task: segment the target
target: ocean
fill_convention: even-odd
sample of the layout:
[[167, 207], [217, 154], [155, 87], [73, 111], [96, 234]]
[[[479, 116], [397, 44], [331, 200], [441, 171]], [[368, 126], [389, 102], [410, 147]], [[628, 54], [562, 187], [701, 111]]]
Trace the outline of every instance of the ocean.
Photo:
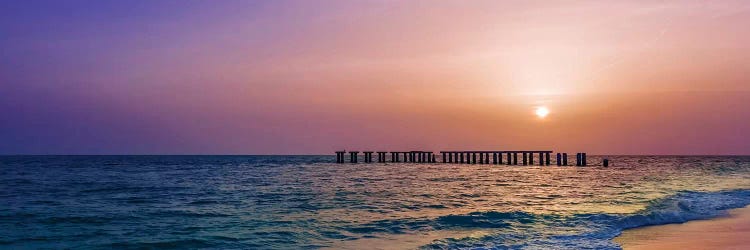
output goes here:
[[[650, 225], [674, 223], [720, 216], [728, 209], [750, 205], [750, 156], [609, 156], [611, 166], [574, 167], [404, 163], [336, 164], [334, 156], [0, 156], [0, 249], [76, 249], [149, 248], [197, 249], [316, 249], [325, 248], [372, 249], [620, 249], [612, 239], [625, 229]], [[602, 163], [598, 156], [589, 156], [590, 165]]]

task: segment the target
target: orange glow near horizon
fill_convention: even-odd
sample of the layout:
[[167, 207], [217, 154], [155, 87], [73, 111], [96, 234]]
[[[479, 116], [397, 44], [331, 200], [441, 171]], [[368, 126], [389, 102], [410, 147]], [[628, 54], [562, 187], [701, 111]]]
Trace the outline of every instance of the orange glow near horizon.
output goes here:
[[[131, 19], [135, 10], [116, 8], [123, 19], [96, 26], [96, 15], [63, 15], [37, 19], [35, 26], [24, 26], [28, 20], [20, 17], [2, 45], [8, 52], [0, 69], [0, 80], [7, 85], [0, 94], [0, 106], [16, 111], [0, 129], [0, 137], [19, 142], [0, 151], [39, 153], [73, 153], [69, 149], [103, 150], [83, 153], [189, 153], [328, 154], [335, 149], [440, 149], [545, 148], [566, 152], [583, 151], [595, 154], [750, 154], [750, 142], [736, 136], [750, 130], [750, 112], [746, 106], [750, 93], [750, 28], [750, 4], [746, 1], [373, 1], [334, 1], [324, 4], [313, 1], [275, 1], [252, 5], [240, 2], [173, 4], [166, 15]], [[552, 114], [536, 116], [528, 112], [544, 105]], [[58, 23], [66, 23], [71, 29], [59, 30]], [[35, 127], [27, 124], [58, 124]]]

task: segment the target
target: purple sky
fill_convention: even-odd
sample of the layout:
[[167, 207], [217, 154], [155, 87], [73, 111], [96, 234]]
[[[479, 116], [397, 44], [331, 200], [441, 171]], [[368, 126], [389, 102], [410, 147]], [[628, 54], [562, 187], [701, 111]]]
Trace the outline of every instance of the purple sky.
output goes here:
[[[750, 129], [750, 33], [750, 4], [746, 1], [330, 1], [32, 1], [0, 1], [0, 154], [331, 154], [333, 150], [439, 150], [540, 149], [597, 154], [750, 154], [750, 142], [745, 135]], [[532, 111], [541, 105], [550, 108], [550, 116], [540, 120]]]

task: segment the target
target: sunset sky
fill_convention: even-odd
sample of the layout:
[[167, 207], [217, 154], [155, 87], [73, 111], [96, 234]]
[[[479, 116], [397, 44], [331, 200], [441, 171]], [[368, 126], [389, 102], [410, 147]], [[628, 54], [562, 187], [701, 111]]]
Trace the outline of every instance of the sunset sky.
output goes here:
[[[750, 154], [750, 1], [296, 1], [33, 1], [0, 1], [0, 154], [332, 154], [334, 150], [548, 150], [597, 154]], [[548, 107], [550, 114], [542, 119], [533, 114], [537, 106]]]

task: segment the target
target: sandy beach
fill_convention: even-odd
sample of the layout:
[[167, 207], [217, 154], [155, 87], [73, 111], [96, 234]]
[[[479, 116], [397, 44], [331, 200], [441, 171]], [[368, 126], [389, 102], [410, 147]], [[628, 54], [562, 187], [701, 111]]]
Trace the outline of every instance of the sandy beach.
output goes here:
[[742, 208], [730, 210], [728, 216], [707, 220], [692, 221], [681, 224], [674, 224], [654, 226], [633, 229], [624, 231], [621, 235], [613, 240], [621, 245], [623, 249], [750, 249], [750, 214], [750, 206]]

